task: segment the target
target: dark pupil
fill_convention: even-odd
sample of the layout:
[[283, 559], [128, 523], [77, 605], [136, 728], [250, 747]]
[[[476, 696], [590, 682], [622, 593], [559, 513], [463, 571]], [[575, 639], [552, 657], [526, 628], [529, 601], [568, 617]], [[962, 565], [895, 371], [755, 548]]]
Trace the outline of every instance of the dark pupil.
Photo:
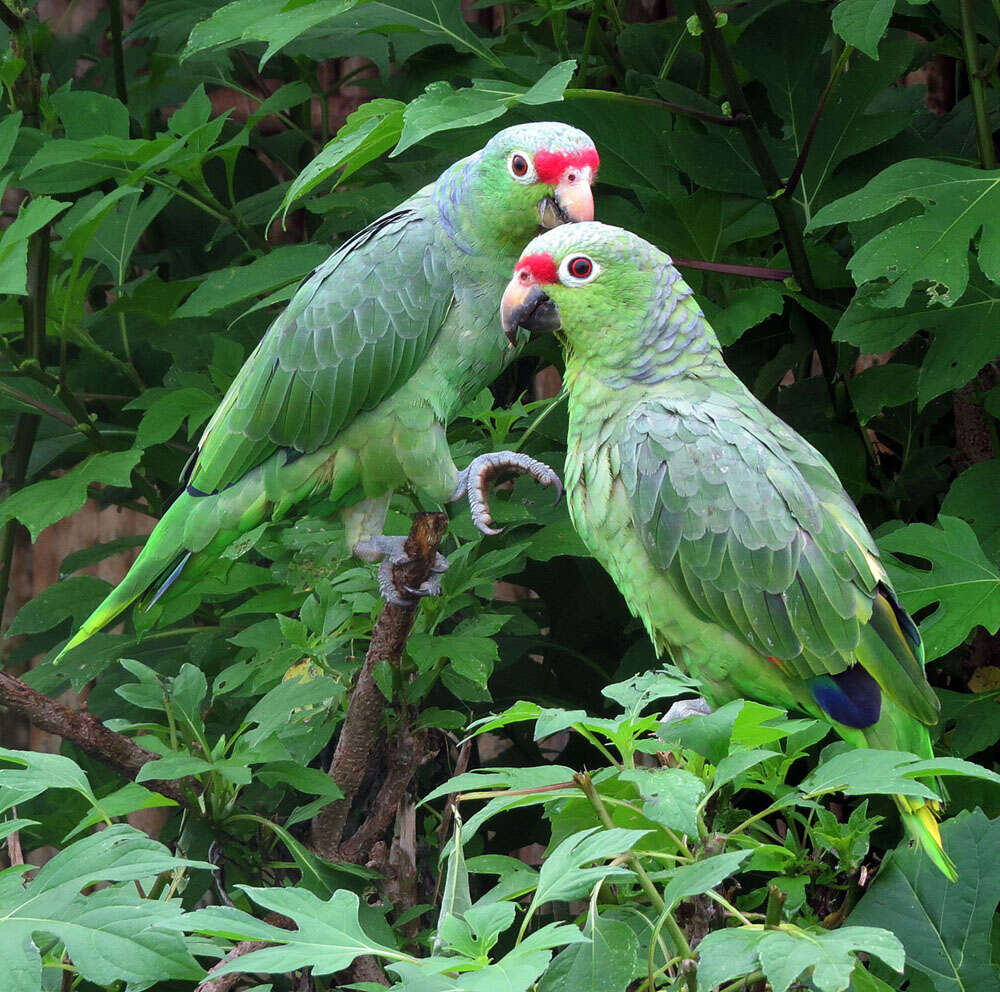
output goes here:
[[570, 270], [572, 275], [577, 278], [585, 278], [591, 273], [591, 265], [590, 261], [584, 258], [577, 258], [571, 263]]
[[522, 176], [526, 174], [528, 168], [526, 160], [520, 156], [515, 156], [513, 160], [513, 169], [516, 175]]

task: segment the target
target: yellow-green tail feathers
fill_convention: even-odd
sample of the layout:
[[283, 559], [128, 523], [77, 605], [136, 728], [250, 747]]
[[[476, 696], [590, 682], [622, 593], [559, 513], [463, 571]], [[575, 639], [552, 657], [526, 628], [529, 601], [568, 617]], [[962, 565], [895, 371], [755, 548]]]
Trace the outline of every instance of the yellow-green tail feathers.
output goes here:
[[186, 552], [182, 543], [185, 521], [190, 517], [193, 497], [183, 492], [158, 524], [127, 574], [91, 614], [54, 659], [56, 664], [71, 650], [87, 640], [110, 623], [145, 593], [161, 578], [177, 578], [171, 575]]
[[957, 881], [958, 875], [955, 866], [944, 850], [936, 815], [931, 806], [926, 802], [897, 794], [894, 798], [899, 809], [902, 822], [906, 832], [922, 849], [939, 870], [952, 882]]

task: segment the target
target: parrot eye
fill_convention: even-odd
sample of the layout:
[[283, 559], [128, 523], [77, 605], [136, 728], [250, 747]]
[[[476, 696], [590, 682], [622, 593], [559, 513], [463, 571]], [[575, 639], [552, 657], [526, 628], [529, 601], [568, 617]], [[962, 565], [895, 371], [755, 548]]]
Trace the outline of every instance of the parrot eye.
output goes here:
[[574, 255], [564, 260], [560, 267], [559, 272], [560, 281], [569, 286], [579, 286], [592, 282], [600, 272], [599, 266], [589, 257], [585, 255]]
[[532, 183], [537, 181], [537, 174], [535, 169], [528, 156], [520, 152], [513, 152], [508, 159], [508, 169], [512, 177], [518, 181], [524, 183]]

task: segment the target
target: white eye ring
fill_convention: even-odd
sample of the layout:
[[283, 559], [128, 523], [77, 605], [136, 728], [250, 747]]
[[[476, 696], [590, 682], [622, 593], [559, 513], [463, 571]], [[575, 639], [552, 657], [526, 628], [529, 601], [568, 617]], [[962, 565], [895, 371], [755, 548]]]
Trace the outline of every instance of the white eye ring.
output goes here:
[[[574, 253], [566, 256], [560, 264], [558, 271], [558, 276], [561, 283], [570, 287], [576, 287], [585, 285], [597, 278], [601, 271], [601, 267], [588, 255], [581, 253]], [[575, 275], [571, 269], [578, 268], [581, 261], [590, 264], [590, 271], [584, 276]]]
[[[538, 181], [538, 175], [532, 159], [526, 152], [514, 151], [509, 156], [507, 162], [508, 172], [518, 183], [531, 184]], [[521, 168], [525, 168], [524, 172], [516, 171]]]

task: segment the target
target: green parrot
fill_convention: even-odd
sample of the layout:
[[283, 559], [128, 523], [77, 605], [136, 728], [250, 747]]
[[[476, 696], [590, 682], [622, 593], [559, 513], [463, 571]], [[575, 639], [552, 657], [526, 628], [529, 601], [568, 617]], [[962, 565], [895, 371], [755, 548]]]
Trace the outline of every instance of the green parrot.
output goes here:
[[[901, 750], [933, 758], [929, 729], [938, 720], [939, 702], [924, 674], [921, 636], [895, 595], [874, 541], [831, 466], [821, 454], [758, 400], [724, 364], [718, 339], [670, 258], [641, 238], [616, 227], [586, 223], [544, 233], [527, 245], [501, 301], [502, 326], [512, 340], [518, 327], [555, 331], [565, 346], [569, 423], [565, 477], [571, 518], [585, 544], [614, 580], [660, 653], [667, 649], [677, 664], [697, 679], [712, 706], [742, 697], [801, 711], [828, 722], [854, 746]], [[918, 797], [896, 795], [904, 827], [950, 880], [955, 868], [943, 850], [933, 805]]]
[[[467, 498], [477, 527], [493, 534], [485, 486], [501, 471], [522, 471], [561, 491], [558, 477], [544, 464], [512, 451], [482, 455], [461, 473], [451, 457], [444, 429], [460, 408], [498, 376], [512, 355], [497, 324], [498, 298], [523, 245], [542, 227], [593, 218], [592, 182], [600, 162], [593, 141], [582, 131], [561, 123], [530, 123], [501, 130], [480, 151], [451, 165], [439, 178], [343, 244], [306, 279], [238, 373], [207, 426], [184, 476], [185, 488], [158, 523], [131, 569], [63, 648], [56, 660], [106, 625], [139, 597], [150, 596], [150, 606], [172, 585], [188, 588], [235, 539], [265, 521], [281, 519], [299, 501], [323, 499], [328, 513], [341, 512], [351, 550], [367, 561], [382, 561], [378, 579], [382, 595], [396, 603], [440, 591], [436, 575], [419, 589], [395, 590], [390, 566], [405, 560], [401, 539], [380, 534], [393, 490], [405, 484], [433, 503]], [[440, 555], [434, 569], [442, 572], [448, 564]]]

